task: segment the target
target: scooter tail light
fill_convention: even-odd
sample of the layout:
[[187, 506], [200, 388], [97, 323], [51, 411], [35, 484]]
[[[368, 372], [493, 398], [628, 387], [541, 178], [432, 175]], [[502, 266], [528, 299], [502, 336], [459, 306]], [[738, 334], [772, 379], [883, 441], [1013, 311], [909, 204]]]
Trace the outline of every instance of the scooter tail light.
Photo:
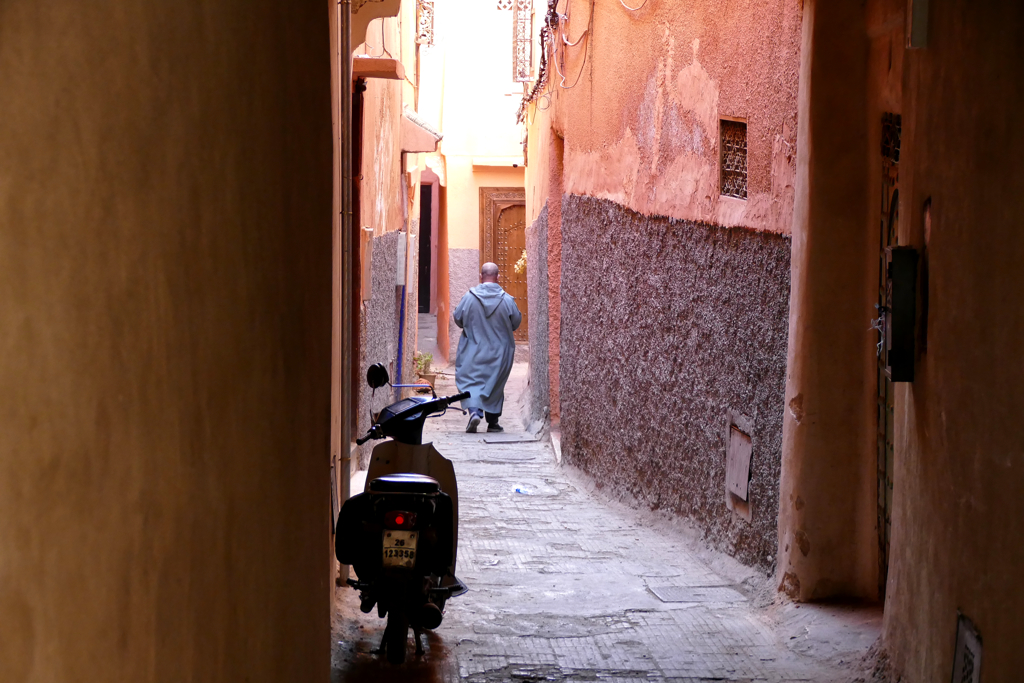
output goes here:
[[416, 514], [411, 512], [403, 511], [390, 511], [385, 514], [384, 518], [385, 526], [389, 528], [397, 529], [414, 528], [416, 520]]

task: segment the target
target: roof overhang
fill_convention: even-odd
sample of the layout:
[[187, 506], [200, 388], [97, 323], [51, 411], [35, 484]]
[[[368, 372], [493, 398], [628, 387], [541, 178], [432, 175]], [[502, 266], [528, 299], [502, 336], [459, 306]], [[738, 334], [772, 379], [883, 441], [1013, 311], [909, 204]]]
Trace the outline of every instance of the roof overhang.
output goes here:
[[438, 145], [443, 135], [424, 120], [415, 112], [407, 108], [403, 112], [401, 132], [401, 143], [403, 152], [423, 152], [428, 153], [437, 151]]
[[396, 59], [377, 57], [355, 56], [353, 60], [352, 76], [353, 80], [361, 78], [374, 78], [396, 80], [404, 80], [405, 76], [404, 67], [400, 61]]

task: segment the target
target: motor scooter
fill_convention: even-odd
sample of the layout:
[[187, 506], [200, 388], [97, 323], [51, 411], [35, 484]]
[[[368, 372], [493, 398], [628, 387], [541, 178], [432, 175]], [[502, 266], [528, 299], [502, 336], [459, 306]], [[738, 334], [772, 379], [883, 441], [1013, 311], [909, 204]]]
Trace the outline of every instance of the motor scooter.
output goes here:
[[[376, 604], [379, 617], [389, 619], [377, 654], [386, 654], [388, 661], [396, 665], [405, 661], [410, 625], [414, 631], [417, 656], [422, 654], [422, 629], [436, 629], [442, 621], [447, 600], [469, 590], [455, 575], [458, 527], [458, 493], [453, 465], [430, 444], [422, 444], [422, 432], [426, 418], [441, 415], [454, 403], [470, 397], [468, 392], [448, 397], [437, 397], [431, 388], [431, 397], [415, 396], [392, 403], [375, 416], [367, 433], [356, 441], [360, 445], [372, 439], [391, 439], [373, 448], [364, 492], [350, 498], [342, 507], [336, 524], [335, 549], [339, 562], [352, 566], [359, 579], [348, 579], [348, 584], [360, 592], [361, 610], [368, 614]], [[387, 371], [380, 363], [368, 368], [367, 383], [374, 390], [390, 383]]]

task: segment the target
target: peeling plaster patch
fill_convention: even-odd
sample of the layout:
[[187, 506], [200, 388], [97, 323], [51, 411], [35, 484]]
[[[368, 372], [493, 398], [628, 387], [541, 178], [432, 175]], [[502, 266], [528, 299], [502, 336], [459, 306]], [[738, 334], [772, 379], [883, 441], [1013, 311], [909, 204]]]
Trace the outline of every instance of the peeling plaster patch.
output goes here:
[[800, 530], [795, 533], [795, 540], [802, 554], [806, 556], [810, 553], [811, 545], [808, 536], [803, 530]]
[[799, 393], [791, 399], [788, 405], [790, 414], [796, 423], [800, 424], [804, 416], [803, 401], [803, 397], [802, 393]]
[[795, 195], [796, 161], [796, 149], [795, 122], [786, 121], [783, 126], [783, 131], [781, 135], [776, 135], [773, 142], [771, 181], [771, 212], [770, 221], [772, 225], [777, 225], [786, 227], [785, 232], [791, 232], [791, 227], [786, 223], [792, 219]]
[[[699, 120], [706, 134], [713, 134], [717, 137], [719, 112], [719, 86], [698, 61], [699, 39], [695, 39], [692, 44], [693, 56], [692, 62], [681, 70], [676, 80], [676, 100], [683, 109], [692, 111]], [[717, 143], [714, 150], [717, 152]]]
[[[588, 150], [573, 146], [571, 135], [567, 140], [564, 168], [564, 191], [568, 193], [606, 199], [646, 215], [658, 215], [789, 235], [791, 231], [795, 178], [795, 116], [781, 123], [781, 133], [775, 133], [770, 159], [768, 149], [754, 147], [751, 154], [760, 156], [761, 163], [771, 168], [771, 184], [767, 190], [750, 189], [747, 201], [719, 196], [718, 129], [720, 114], [740, 115], [744, 112], [720, 112], [720, 85], [698, 60], [700, 40], [693, 40], [691, 61], [677, 71], [674, 38], [666, 31], [664, 54], [639, 94], [641, 100], [623, 99], [620, 117], [625, 124], [620, 139]], [[764, 125], [758, 121], [759, 129], [753, 135], [764, 135]]]
[[794, 572], [786, 572], [778, 588], [779, 592], [786, 594], [789, 598], [795, 600], [800, 598], [800, 581]]

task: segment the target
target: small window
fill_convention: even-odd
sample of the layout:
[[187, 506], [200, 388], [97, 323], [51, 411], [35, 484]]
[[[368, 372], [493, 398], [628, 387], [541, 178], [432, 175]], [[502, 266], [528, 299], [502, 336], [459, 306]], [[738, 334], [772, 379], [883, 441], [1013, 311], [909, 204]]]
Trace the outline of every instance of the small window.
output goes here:
[[513, 81], [528, 83], [531, 79], [533, 35], [533, 23], [532, 4], [531, 0], [515, 0], [513, 8]]
[[720, 120], [720, 194], [743, 199], [747, 199], [747, 125], [743, 122], [727, 120]]

